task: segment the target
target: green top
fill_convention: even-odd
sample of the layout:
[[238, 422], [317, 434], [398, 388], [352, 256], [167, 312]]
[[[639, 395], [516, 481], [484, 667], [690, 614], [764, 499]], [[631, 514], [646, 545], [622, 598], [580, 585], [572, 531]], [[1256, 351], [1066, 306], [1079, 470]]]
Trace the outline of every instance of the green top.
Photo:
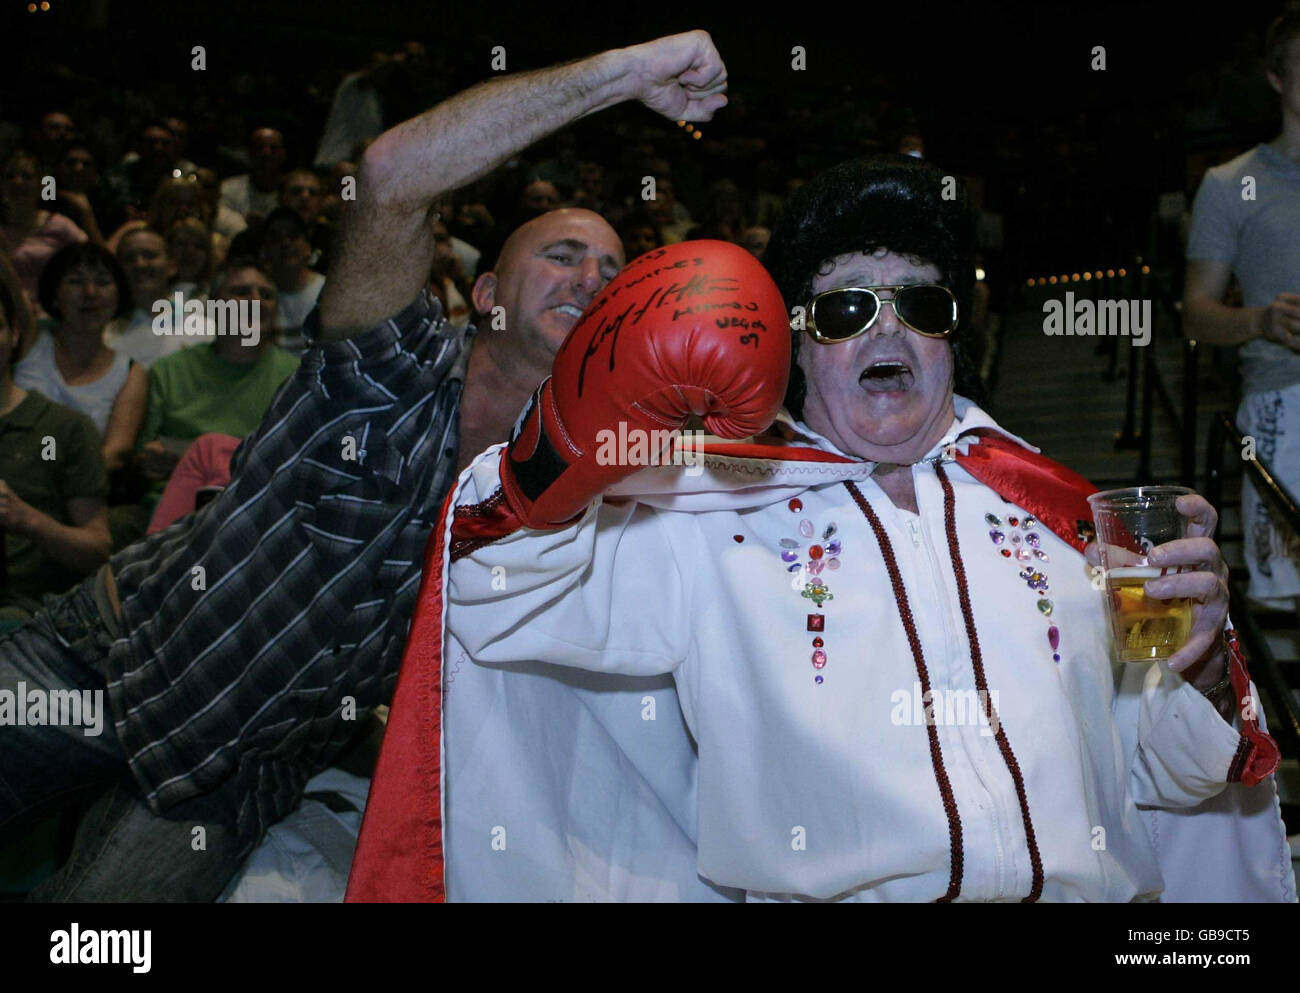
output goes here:
[[[22, 500], [63, 525], [73, 525], [67, 510], [68, 501], [77, 498], [108, 498], [108, 485], [98, 432], [89, 417], [54, 403], [37, 391], [29, 391], [23, 401], [6, 415], [0, 416], [0, 479], [4, 480]], [[84, 577], [52, 560], [32, 539], [6, 531], [3, 538], [9, 584], [0, 590], [0, 606], [18, 606], [33, 610], [42, 594], [64, 592]]]
[[231, 362], [215, 356], [212, 343], [203, 343], [163, 357], [150, 365], [148, 409], [139, 438], [139, 446], [162, 437], [192, 440], [205, 433], [218, 432], [242, 438], [250, 434], [259, 424], [279, 387], [298, 368], [299, 360], [278, 347], [269, 345], [256, 362], [245, 364]]

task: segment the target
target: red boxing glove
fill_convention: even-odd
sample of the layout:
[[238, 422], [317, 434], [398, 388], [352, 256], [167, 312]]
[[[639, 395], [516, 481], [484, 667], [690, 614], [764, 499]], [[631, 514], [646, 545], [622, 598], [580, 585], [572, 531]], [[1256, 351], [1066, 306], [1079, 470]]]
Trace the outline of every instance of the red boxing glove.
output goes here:
[[657, 459], [693, 413], [700, 416], [711, 433], [727, 438], [743, 438], [767, 428], [781, 407], [788, 383], [790, 353], [788, 317], [778, 290], [761, 263], [740, 247], [722, 241], [691, 241], [651, 251], [634, 260], [598, 294], [557, 352], [552, 371], [532, 399], [499, 466], [503, 492], [511, 509], [527, 527], [542, 529], [565, 524], [581, 513], [597, 493]]

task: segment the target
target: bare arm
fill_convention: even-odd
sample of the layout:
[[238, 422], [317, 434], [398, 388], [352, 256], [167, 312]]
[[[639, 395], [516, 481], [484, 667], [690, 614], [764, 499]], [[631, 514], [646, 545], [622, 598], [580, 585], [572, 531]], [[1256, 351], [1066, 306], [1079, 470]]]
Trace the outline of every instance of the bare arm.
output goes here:
[[675, 120], [708, 120], [725, 102], [726, 70], [707, 33], [695, 31], [600, 54], [579, 61], [481, 83], [383, 134], [367, 149], [360, 166], [355, 201], [345, 203], [339, 246], [320, 299], [322, 339], [337, 340], [370, 327], [407, 305], [425, 284], [434, 255], [434, 242], [426, 217], [434, 200], [482, 176], [514, 154], [574, 121], [632, 98]]
[[133, 362], [130, 368], [127, 379], [114, 401], [106, 427], [102, 449], [106, 470], [112, 472], [124, 465], [135, 449], [138, 436], [145, 416], [148, 388], [147, 374], [142, 366]]
[[28, 504], [15, 494], [4, 481], [0, 479], [0, 525], [30, 538], [52, 559], [68, 568], [83, 574], [91, 573], [106, 561], [112, 552], [106, 502], [99, 498], [71, 498], [66, 503], [71, 524], [64, 525]]
[[1183, 301], [1185, 332], [1188, 337], [1210, 344], [1223, 346], [1241, 344], [1261, 337], [1300, 351], [1300, 294], [1280, 294], [1271, 305], [1259, 307], [1230, 307], [1221, 302], [1231, 275], [1231, 264], [1226, 262], [1203, 260], [1188, 260]]

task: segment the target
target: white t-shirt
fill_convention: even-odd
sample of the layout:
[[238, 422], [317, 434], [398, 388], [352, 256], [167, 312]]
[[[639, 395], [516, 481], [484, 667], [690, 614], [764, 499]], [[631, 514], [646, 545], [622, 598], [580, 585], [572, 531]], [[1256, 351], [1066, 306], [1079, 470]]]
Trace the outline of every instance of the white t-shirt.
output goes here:
[[54, 402], [87, 415], [94, 423], [101, 436], [105, 433], [112, 407], [128, 376], [131, 359], [125, 354], [117, 352], [108, 371], [95, 382], [71, 386], [62, 377], [55, 360], [53, 336], [47, 331], [42, 331], [30, 351], [14, 368], [14, 383], [22, 389], [38, 391]]
[[214, 331], [205, 314], [202, 320], [202, 333], [186, 334], [185, 314], [175, 308], [175, 296], [167, 297], [168, 309], [164, 326], [172, 329], [171, 333], [159, 333], [155, 327], [159, 316], [151, 310], [136, 309], [129, 318], [110, 321], [103, 333], [104, 344], [147, 367], [161, 357], [212, 339]]
[[[1207, 172], [1194, 200], [1186, 254], [1188, 259], [1228, 262], [1241, 287], [1245, 307], [1267, 306], [1282, 292], [1300, 293], [1300, 162], [1292, 161], [1265, 143]], [[1286, 389], [1300, 382], [1300, 354], [1273, 341], [1257, 339], [1246, 342], [1240, 349], [1243, 390], [1248, 393]]]
[[300, 357], [307, 346], [302, 333], [302, 324], [315, 306], [325, 283], [325, 277], [318, 273], [312, 272], [303, 288], [296, 291], [279, 291], [277, 299], [277, 328], [280, 332], [280, 347]]
[[251, 213], [258, 213], [264, 216], [270, 213], [278, 204], [278, 189], [265, 193], [254, 189], [249, 174], [243, 174], [223, 180], [221, 184], [221, 202], [230, 209], [245, 218]]

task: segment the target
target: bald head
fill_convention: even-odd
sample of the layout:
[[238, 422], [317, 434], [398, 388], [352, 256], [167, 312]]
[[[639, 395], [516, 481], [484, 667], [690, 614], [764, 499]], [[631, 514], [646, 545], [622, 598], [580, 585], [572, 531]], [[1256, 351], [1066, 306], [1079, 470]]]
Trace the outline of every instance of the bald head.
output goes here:
[[[589, 236], [602, 238], [608, 234], [617, 245], [617, 235], [601, 215], [583, 208], [562, 208], [549, 211], [523, 223], [510, 234], [502, 246], [493, 270], [499, 277], [522, 257], [532, 256], [538, 246], [544, 246], [559, 233], [562, 239], [572, 232], [581, 232]], [[615, 272], [626, 263], [620, 246], [619, 251], [609, 254]]]
[[508, 237], [492, 270], [481, 275], [473, 287], [473, 305], [480, 314], [490, 314], [496, 306], [504, 309], [506, 335], [493, 336], [492, 341], [511, 339], [510, 347], [530, 364], [545, 370], [569, 331], [602, 287], [615, 276], [625, 263], [621, 242], [613, 228], [598, 214], [581, 208], [566, 208], [548, 212], [521, 225]]

